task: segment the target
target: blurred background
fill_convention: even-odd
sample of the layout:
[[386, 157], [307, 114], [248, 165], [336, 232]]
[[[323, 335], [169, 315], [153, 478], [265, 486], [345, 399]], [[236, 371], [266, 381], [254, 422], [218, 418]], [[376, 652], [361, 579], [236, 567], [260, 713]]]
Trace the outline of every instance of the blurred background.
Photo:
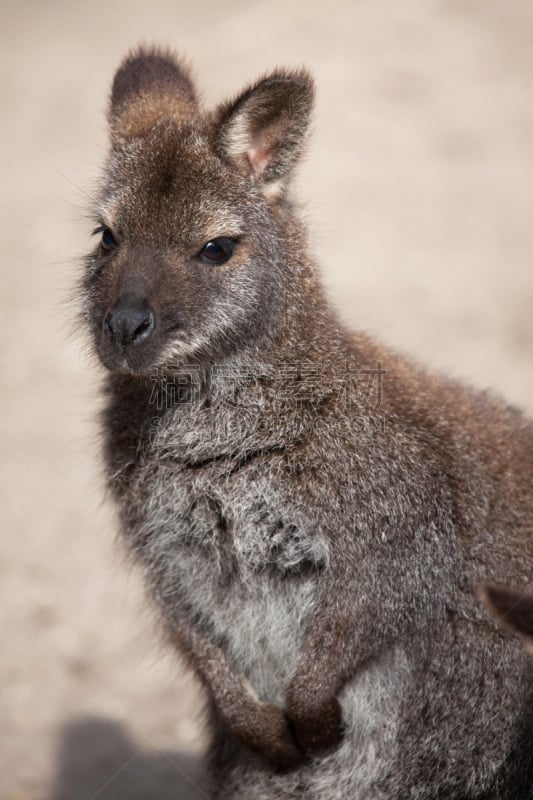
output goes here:
[[331, 296], [347, 320], [434, 368], [502, 393], [511, 401], [533, 412], [533, 276], [531, 265], [533, 246], [533, 6], [529, 0], [291, 0], [143, 0], [4, 2], [0, 9], [0, 201], [1, 205], [0, 360], [0, 562], [2, 597], [0, 616], [0, 797], [4, 800], [129, 800], [203, 797], [200, 760], [203, 744], [200, 695], [191, 678], [162, 646], [138, 584], [115, 541], [113, 514], [102, 492], [97, 425], [100, 373], [71, 334], [68, 302], [90, 243], [89, 197], [107, 146], [104, 110], [113, 73], [127, 49], [141, 42], [168, 44], [190, 59], [207, 104], [216, 102], [275, 65], [307, 65], [317, 77], [318, 97], [313, 137], [298, 188]]

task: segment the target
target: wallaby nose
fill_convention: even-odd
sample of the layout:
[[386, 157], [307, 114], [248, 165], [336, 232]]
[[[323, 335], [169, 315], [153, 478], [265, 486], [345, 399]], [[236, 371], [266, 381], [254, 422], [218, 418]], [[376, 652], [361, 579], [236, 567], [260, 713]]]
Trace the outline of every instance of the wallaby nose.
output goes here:
[[141, 299], [123, 297], [114, 308], [108, 311], [105, 318], [105, 326], [114, 343], [119, 346], [126, 347], [140, 344], [150, 337], [155, 325], [155, 318], [152, 309]]

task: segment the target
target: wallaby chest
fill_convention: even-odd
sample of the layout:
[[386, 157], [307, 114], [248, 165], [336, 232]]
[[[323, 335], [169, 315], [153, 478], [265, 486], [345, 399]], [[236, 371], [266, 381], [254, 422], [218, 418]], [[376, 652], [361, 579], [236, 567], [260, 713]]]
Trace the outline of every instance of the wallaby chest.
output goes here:
[[[328, 546], [315, 517], [298, 501], [298, 480], [293, 473], [293, 459], [281, 441], [266, 437], [258, 430], [250, 437], [246, 423], [216, 409], [183, 408], [138, 429], [137, 457], [128, 471], [119, 478], [124, 532], [146, 572], [167, 618], [179, 620], [186, 613], [206, 626], [215, 639], [224, 641], [228, 651], [263, 699], [278, 703], [297, 656], [306, 623], [316, 601], [318, 577], [328, 565]], [[117, 475], [117, 467], [110, 464], [110, 473]], [[108, 451], [115, 455], [118, 449], [112, 445]]]

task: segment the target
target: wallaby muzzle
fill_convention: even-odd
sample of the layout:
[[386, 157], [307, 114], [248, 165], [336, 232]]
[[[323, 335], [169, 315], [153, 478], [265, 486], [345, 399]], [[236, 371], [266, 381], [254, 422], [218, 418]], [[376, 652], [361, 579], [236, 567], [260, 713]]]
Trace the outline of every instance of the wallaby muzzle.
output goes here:
[[144, 299], [130, 294], [124, 294], [116, 305], [107, 312], [104, 319], [104, 335], [108, 336], [115, 347], [120, 348], [137, 347], [149, 338], [155, 327], [155, 316], [153, 311]]

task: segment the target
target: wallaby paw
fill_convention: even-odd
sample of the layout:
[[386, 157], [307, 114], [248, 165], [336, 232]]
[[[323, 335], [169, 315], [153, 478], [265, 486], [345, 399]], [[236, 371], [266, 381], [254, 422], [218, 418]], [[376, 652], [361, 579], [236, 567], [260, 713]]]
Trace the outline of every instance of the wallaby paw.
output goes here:
[[305, 755], [316, 755], [336, 748], [343, 739], [343, 724], [341, 707], [336, 697], [332, 697], [312, 710], [312, 712], [307, 713], [298, 709], [293, 715], [289, 707], [289, 714], [294, 736], [299, 747]]
[[302, 752], [299, 748], [284, 712], [278, 707], [272, 704], [264, 703], [259, 705], [253, 721], [253, 728], [241, 737], [245, 744], [267, 759], [274, 765], [283, 769], [288, 769], [302, 762], [303, 758]]

